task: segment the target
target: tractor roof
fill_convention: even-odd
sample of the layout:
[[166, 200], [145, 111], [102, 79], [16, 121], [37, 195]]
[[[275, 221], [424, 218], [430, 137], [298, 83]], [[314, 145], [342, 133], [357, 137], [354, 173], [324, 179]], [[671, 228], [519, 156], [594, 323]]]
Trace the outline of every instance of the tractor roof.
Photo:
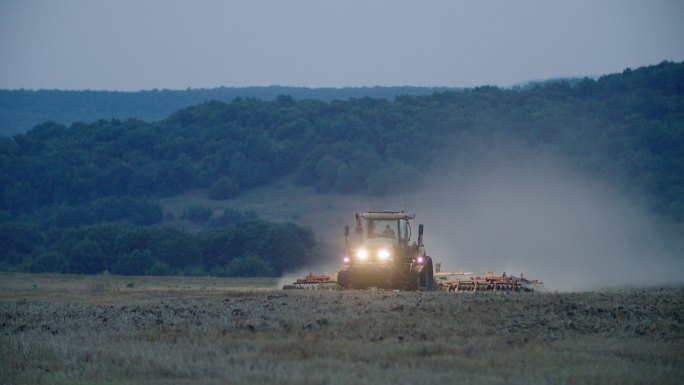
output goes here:
[[367, 219], [387, 220], [400, 219], [409, 220], [415, 218], [415, 214], [408, 214], [402, 211], [386, 211], [376, 212], [371, 211], [359, 214], [362, 218]]

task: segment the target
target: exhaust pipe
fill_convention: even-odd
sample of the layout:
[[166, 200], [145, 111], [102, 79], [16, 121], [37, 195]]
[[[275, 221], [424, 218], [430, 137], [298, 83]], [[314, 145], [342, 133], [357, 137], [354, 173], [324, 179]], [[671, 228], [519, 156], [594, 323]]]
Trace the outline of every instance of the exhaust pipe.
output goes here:
[[423, 224], [420, 224], [418, 234], [419, 232], [418, 241], [418, 246], [423, 246], [423, 236], [424, 228]]

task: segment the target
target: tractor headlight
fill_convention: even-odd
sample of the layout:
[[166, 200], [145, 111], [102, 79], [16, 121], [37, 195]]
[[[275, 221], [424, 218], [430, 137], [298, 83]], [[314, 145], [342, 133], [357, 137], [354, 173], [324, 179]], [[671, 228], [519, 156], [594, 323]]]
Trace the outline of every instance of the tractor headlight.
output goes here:
[[343, 262], [346, 264], [350, 263], [351, 260], [350, 259], [348, 256], [346, 256], [343, 258]]
[[356, 254], [356, 257], [361, 260], [366, 260], [368, 257], [368, 251], [364, 249], [359, 249]]
[[378, 251], [378, 256], [379, 260], [384, 261], [388, 260], [390, 256], [391, 255], [389, 251], [384, 249], [382, 249]]

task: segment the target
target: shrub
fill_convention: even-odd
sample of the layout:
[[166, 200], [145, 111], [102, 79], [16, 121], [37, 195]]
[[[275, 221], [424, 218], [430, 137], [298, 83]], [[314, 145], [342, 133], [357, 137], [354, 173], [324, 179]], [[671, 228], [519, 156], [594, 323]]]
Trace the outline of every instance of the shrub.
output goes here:
[[116, 274], [125, 275], [133, 275], [142, 274], [150, 270], [151, 266], [155, 263], [155, 259], [152, 255], [149, 250], [140, 250], [136, 249], [120, 257], [119, 257], [112, 267], [112, 271]]
[[40, 273], [44, 272], [57, 273], [66, 271], [66, 257], [60, 251], [43, 251], [37, 253], [24, 261], [22, 268], [22, 270], [26, 270], [32, 273]]
[[229, 199], [234, 197], [238, 194], [239, 190], [239, 184], [234, 178], [230, 177], [222, 177], [212, 184], [208, 192], [209, 197], [216, 200], [224, 200]]
[[161, 261], [157, 261], [152, 264], [148, 271], [149, 275], [168, 275], [172, 272], [167, 262]]
[[274, 276], [274, 270], [269, 262], [256, 256], [249, 256], [245, 257], [239, 257], [232, 260], [226, 267], [225, 272], [227, 276], [236, 277], [270, 277]]
[[242, 213], [238, 210], [230, 208], [226, 208], [223, 212], [222, 216], [212, 219], [212, 225], [216, 227], [225, 226], [245, 220], [245, 218]]
[[182, 275], [189, 276], [204, 276], [208, 275], [206, 270], [203, 266], [199, 265], [195, 265], [197, 266], [193, 266], [187, 267], [181, 270]]
[[245, 220], [257, 220], [260, 218], [255, 210], [246, 210], [243, 215]]
[[161, 222], [163, 218], [163, 212], [161, 207], [158, 203], [154, 203], [142, 200], [138, 201], [133, 201], [130, 210], [130, 220], [137, 225], [152, 225]]
[[199, 205], [194, 205], [185, 209], [182, 214], [182, 218], [198, 224], [203, 224], [207, 222], [211, 218], [213, 214], [211, 208], [205, 206]]

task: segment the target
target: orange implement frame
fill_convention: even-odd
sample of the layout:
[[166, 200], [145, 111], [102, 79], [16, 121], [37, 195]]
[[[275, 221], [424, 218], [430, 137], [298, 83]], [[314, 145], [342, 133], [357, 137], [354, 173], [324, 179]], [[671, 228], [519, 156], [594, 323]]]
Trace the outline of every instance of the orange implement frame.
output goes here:
[[311, 273], [304, 278], [298, 278], [294, 284], [306, 284], [327, 283], [335, 283], [335, 281], [332, 281], [330, 276], [324, 275], [312, 275]]
[[337, 282], [331, 279], [331, 277], [326, 275], [314, 275], [311, 273], [303, 278], [297, 278], [295, 282], [289, 285], [285, 285], [282, 289], [331, 289], [337, 287]]
[[438, 285], [443, 290], [455, 292], [462, 291], [504, 291], [527, 292], [533, 291], [543, 284], [536, 280], [529, 280], [523, 277], [523, 273], [519, 277], [513, 276], [507, 276], [505, 272], [500, 276], [495, 275], [491, 272], [484, 273], [476, 272], [441, 272], [435, 274], [435, 278]]

